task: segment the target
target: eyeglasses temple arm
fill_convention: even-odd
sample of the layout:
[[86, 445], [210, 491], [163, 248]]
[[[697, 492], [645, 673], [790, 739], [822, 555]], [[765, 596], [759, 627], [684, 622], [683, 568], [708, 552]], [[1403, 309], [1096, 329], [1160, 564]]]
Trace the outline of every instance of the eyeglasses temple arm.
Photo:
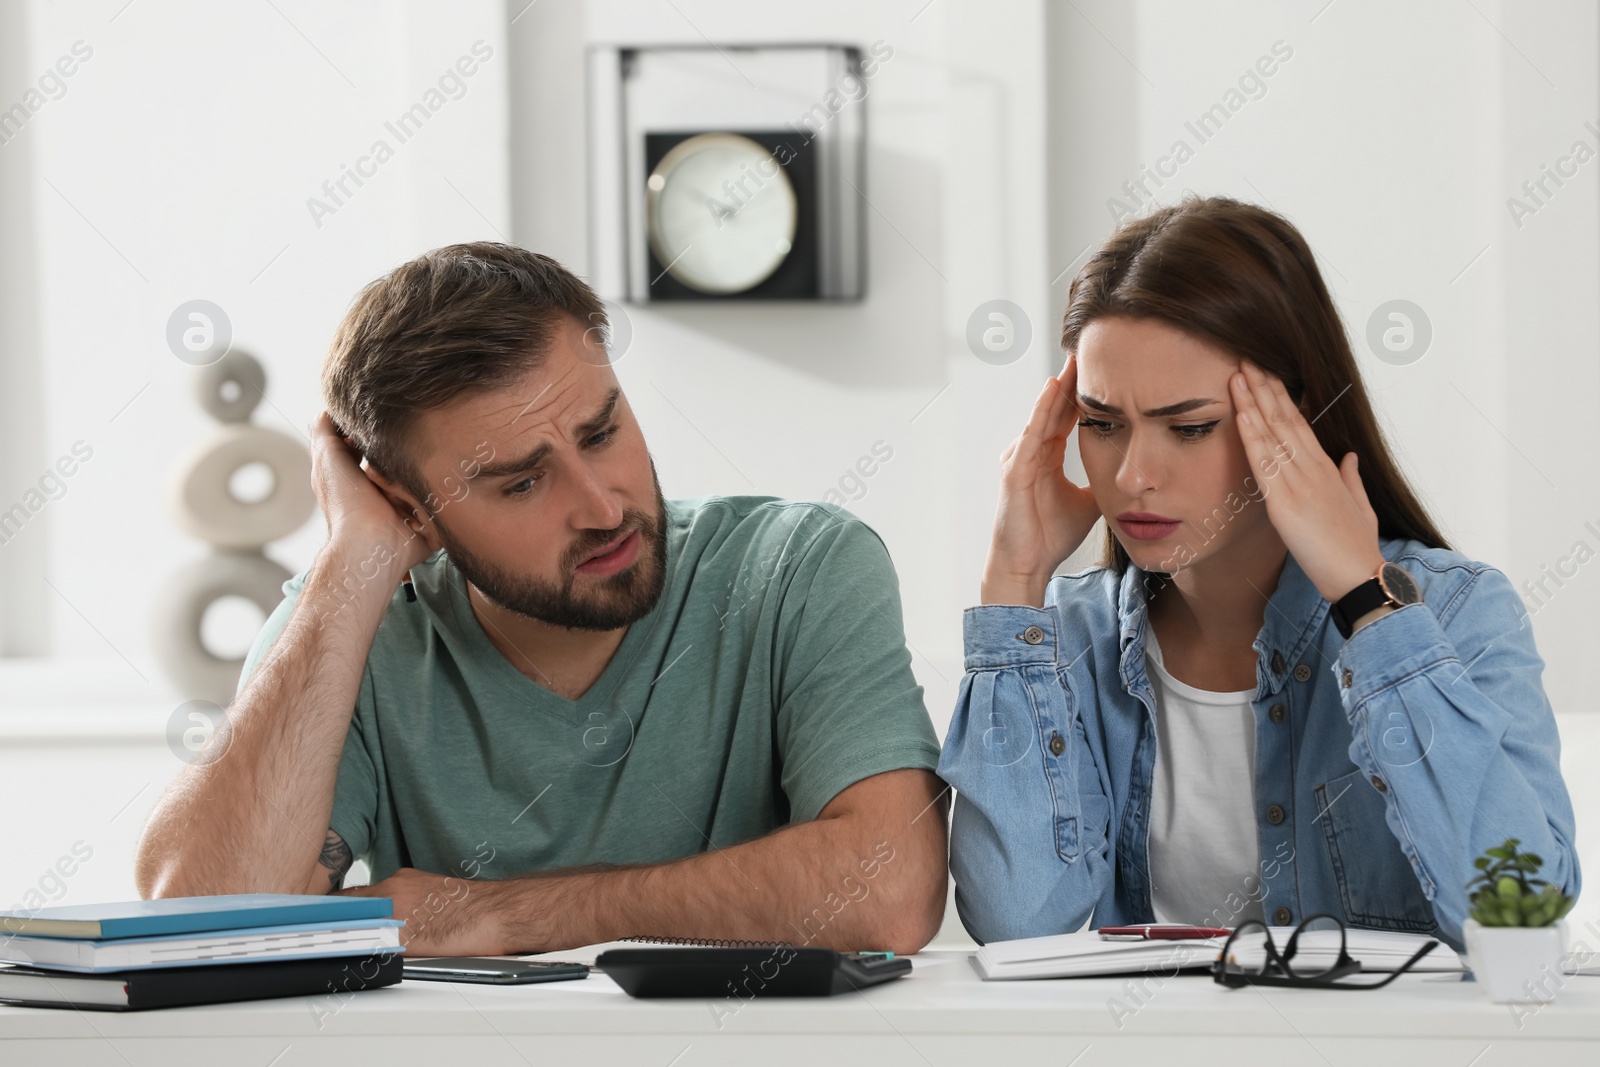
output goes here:
[[1361, 987], [1374, 989], [1384, 987], [1408, 971], [1440, 944], [1437, 940], [1431, 940], [1423, 946], [1408, 960], [1400, 967], [1381, 981], [1372, 985]]

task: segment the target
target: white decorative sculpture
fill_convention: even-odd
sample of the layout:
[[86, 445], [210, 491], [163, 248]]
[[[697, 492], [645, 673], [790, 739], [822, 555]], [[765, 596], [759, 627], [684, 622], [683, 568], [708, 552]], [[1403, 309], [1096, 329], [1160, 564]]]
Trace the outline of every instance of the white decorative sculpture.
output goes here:
[[[225, 708], [234, 696], [244, 658], [222, 658], [205, 647], [200, 626], [208, 608], [222, 597], [237, 596], [254, 602], [266, 616], [282, 601], [281, 585], [292, 573], [263, 554], [264, 545], [292, 533], [308, 519], [316, 506], [310, 483], [310, 454], [301, 442], [283, 432], [250, 424], [249, 418], [265, 392], [266, 376], [260, 362], [235, 348], [200, 370], [196, 396], [202, 408], [223, 425], [179, 461], [169, 499], [173, 520], [188, 534], [211, 544], [212, 552], [181, 569], [158, 596], [153, 630], [156, 655], [163, 668], [188, 698], [209, 700]], [[236, 472], [260, 464], [270, 476], [270, 487], [257, 499], [242, 499], [230, 485]]]

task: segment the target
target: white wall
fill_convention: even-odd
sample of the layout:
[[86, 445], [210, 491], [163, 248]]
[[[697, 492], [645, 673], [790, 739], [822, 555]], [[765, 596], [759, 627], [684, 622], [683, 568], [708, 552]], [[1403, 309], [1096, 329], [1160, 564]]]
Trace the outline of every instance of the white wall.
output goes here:
[[[163, 575], [199, 549], [175, 533], [159, 508], [161, 476], [205, 424], [186, 397], [188, 370], [163, 349], [160, 327], [178, 301], [202, 294], [221, 303], [273, 373], [271, 425], [303, 427], [316, 410], [316, 370], [334, 322], [359, 284], [427, 246], [503, 233], [585, 271], [582, 49], [590, 43], [825, 41], [894, 47], [868, 96], [869, 297], [857, 307], [637, 308], [632, 346], [618, 367], [670, 495], [741, 491], [818, 498], [879, 438], [895, 451], [851, 508], [883, 534], [900, 572], [914, 666], [941, 735], [961, 677], [960, 611], [975, 600], [994, 501], [996, 462], [1049, 371], [1069, 269], [1112, 228], [1106, 203], [1281, 38], [1294, 54], [1161, 193], [1228, 193], [1276, 206], [1302, 227], [1319, 253], [1396, 446], [1457, 544], [1523, 581], [1559, 559], [1600, 515], [1588, 428], [1599, 375], [1595, 297], [1600, 280], [1595, 161], [1517, 229], [1504, 201], [1597, 118], [1600, 30], [1592, 4], [1394, 3], [1366, 0], [1189, 4], [1171, 0], [743, 4], [725, 0], [601, 0], [402, 9], [278, 3], [328, 60], [265, 5], [221, 8], [142, 1], [119, 16], [34, 3], [34, 66], [84, 36], [97, 56], [39, 120], [38, 166], [151, 280], [141, 281], [53, 190], [38, 183], [51, 443], [96, 434], [97, 458], [51, 512], [51, 578], [104, 636], [52, 594], [56, 648], [83, 662], [0, 677], [0, 718], [35, 740], [16, 748], [0, 725], [0, 806], [37, 815], [0, 856], [0, 897], [19, 892], [77, 838], [98, 843], [71, 899], [126, 896], [132, 831], [153, 793], [110, 818], [142, 786], [172, 773], [159, 731], [173, 704], [145, 650], [143, 609]], [[1600, 567], [1583, 567], [1534, 618], [1585, 827], [1600, 825], [1600, 805], [1584, 791], [1600, 742], [1584, 669], [1600, 634]], [[399, 160], [318, 231], [303, 202], [444, 64], [481, 36], [507, 61], [483, 73], [510, 82], [509, 112], [496, 82], [476, 81]], [[1421, 304], [1435, 326], [1430, 353], [1406, 368], [1378, 363], [1360, 341], [1371, 309], [1394, 296]], [[968, 313], [996, 296], [1021, 304], [1033, 320], [1034, 350], [1008, 368], [979, 363], [962, 340]], [[316, 522], [273, 553], [302, 567], [321, 536]], [[69, 737], [102, 736], [124, 705], [121, 735], [70, 756]], [[147, 380], [152, 385], [113, 425], [106, 420]], [[1589, 832], [1580, 850], [1600, 865], [1600, 840]]]
[[[19, 120], [9, 109], [17, 97], [6, 96], [0, 107], [0, 200], [0, 293], [5, 294], [5, 313], [0, 315], [0, 425], [0, 515], [20, 497], [11, 490], [32, 482], [47, 465], [42, 430], [42, 365], [38, 359], [25, 356], [39, 351], [40, 324], [37, 309], [38, 297], [34, 211], [34, 139], [12, 125]], [[32, 538], [10, 538], [10, 526], [0, 527], [0, 605], [0, 657], [37, 654], [46, 650], [37, 627], [29, 623], [43, 616], [46, 587], [35, 577], [45, 566], [48, 516], [43, 516]], [[0, 73], [32, 71], [27, 5], [0, 5]], [[8, 93], [21, 79], [7, 76], [0, 91]]]
[[[1, 152], [8, 195], [24, 152], [41, 264], [21, 244], [0, 245], [0, 278], [30, 281], [39, 293], [40, 345], [8, 324], [35, 304], [26, 286], [5, 289], [1, 384], [30, 367], [40, 370], [38, 457], [0, 461], [0, 510], [17, 500], [46, 464], [82, 438], [95, 453], [17, 537], [0, 548], [0, 559], [41, 561], [1, 571], [0, 611], [54, 654], [48, 660], [0, 660], [0, 808], [11, 817], [0, 843], [0, 908], [8, 906], [75, 840], [85, 840], [97, 854], [72, 881], [70, 901], [131, 897], [131, 843], [152, 801], [179, 766], [163, 738], [171, 713], [186, 697], [161, 676], [146, 637], [151, 603], [171, 573], [205, 549], [176, 530], [165, 509], [168, 472], [212, 426], [190, 397], [196, 371], [166, 348], [165, 323], [178, 303], [201, 296], [225, 308], [237, 343], [267, 364], [270, 385], [254, 421], [299, 436], [320, 409], [317, 372], [331, 332], [358, 287], [425, 248], [510, 234], [506, 17], [499, 0], [465, 2], [212, 4], [193, 0], [67, 4], [31, 0], [26, 41], [6, 37], [0, 99], [8, 106], [78, 40], [93, 53]], [[405, 144], [384, 129], [480, 39], [494, 52]], [[331, 215], [315, 219], [306, 202], [382, 138], [395, 153]], [[321, 517], [267, 551], [293, 570], [304, 568], [324, 536]], [[11, 31], [22, 5], [7, 5], [0, 32]], [[9, 236], [16, 217], [9, 199], [1, 209]]]
[[[199, 296], [219, 304], [232, 320], [235, 344], [261, 357], [269, 369], [269, 393], [254, 420], [300, 437], [318, 410], [317, 372], [332, 329], [358, 287], [424, 247], [509, 232], [504, 18], [494, 0], [466, 4], [226, 5], [169, 0], [108, 12], [103, 5], [34, 4], [30, 72], [42, 71], [80, 39], [91, 51], [61, 98], [47, 104], [23, 131], [36, 164], [47, 459], [83, 438], [95, 451], [61, 499], [47, 505], [50, 543], [48, 632], [56, 655], [119, 661], [142, 692], [161, 689], [146, 635], [149, 603], [167, 575], [202, 549], [176, 531], [164, 507], [167, 476], [183, 452], [212, 427], [189, 395], [196, 371], [166, 348], [165, 323], [176, 305]], [[403, 145], [385, 126], [436, 84], [441, 73], [481, 39], [495, 55]], [[395, 155], [330, 215], [314, 217], [309, 199], [334, 203], [321, 188], [383, 138]], [[291, 567], [303, 566], [322, 537], [318, 521], [270, 551]]]

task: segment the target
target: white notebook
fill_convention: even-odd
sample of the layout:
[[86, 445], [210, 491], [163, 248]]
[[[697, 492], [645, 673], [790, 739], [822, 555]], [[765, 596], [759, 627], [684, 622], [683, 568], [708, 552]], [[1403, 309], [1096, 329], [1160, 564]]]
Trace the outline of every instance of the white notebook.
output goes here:
[[0, 961], [68, 971], [95, 972], [156, 967], [204, 965], [256, 960], [365, 954], [400, 948], [399, 932], [404, 922], [394, 919], [368, 919], [330, 926], [325, 923], [254, 928], [214, 933], [107, 940], [84, 940], [30, 936], [0, 937]]
[[[1179, 940], [1103, 941], [1096, 930], [1076, 933], [987, 943], [973, 956], [974, 965], [985, 980], [1033, 979], [1155, 972], [1170, 974], [1180, 971], [1209, 971], [1226, 938], [1202, 938]], [[1346, 942], [1349, 955], [1361, 963], [1363, 972], [1395, 971], [1431, 938], [1384, 931], [1348, 929]], [[1313, 967], [1319, 961], [1332, 962], [1338, 955], [1338, 933], [1320, 931], [1302, 936], [1296, 958]], [[1463, 959], [1442, 942], [1413, 967], [1412, 971], [1463, 971]], [[1281, 951], [1294, 928], [1272, 927], [1272, 938]], [[1254, 960], [1236, 944], [1234, 953], [1243, 967], [1259, 966], [1259, 951]]]

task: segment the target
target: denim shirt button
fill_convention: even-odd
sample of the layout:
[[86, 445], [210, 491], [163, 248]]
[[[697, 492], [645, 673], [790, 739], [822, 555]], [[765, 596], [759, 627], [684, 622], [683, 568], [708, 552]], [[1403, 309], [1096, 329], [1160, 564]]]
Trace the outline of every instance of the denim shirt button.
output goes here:
[[1295, 680], [1302, 683], [1308, 681], [1312, 675], [1312, 668], [1308, 665], [1303, 663], [1296, 666], [1293, 673]]
[[1266, 811], [1266, 816], [1269, 823], [1276, 825], [1281, 824], [1285, 818], [1285, 811], [1280, 805], [1274, 804], [1268, 807]]
[[1026, 628], [1020, 636], [1022, 640], [1031, 645], [1039, 645], [1044, 639], [1044, 631], [1039, 627], [1035, 625]]
[[1281, 654], [1275, 651], [1272, 655], [1270, 662], [1271, 669], [1274, 674], [1282, 674], [1285, 669], [1285, 664]]
[[1371, 783], [1376, 790], [1381, 793], [1386, 793], [1388, 790], [1388, 786], [1381, 777], [1374, 775], [1371, 778]]
[[1347, 689], [1352, 687], [1353, 681], [1353, 673], [1348, 669], [1344, 669], [1341, 674], [1341, 683], [1343, 687]]
[[1064, 738], [1057, 732], [1053, 731], [1049, 744], [1049, 748], [1053, 756], [1060, 756], [1065, 749], [1066, 745]]
[[1290, 909], [1286, 907], [1279, 907], [1273, 914], [1273, 921], [1275, 925], [1284, 926], [1290, 925], [1293, 917]]
[[1269, 711], [1269, 717], [1271, 721], [1276, 724], [1282, 723], [1286, 717], [1286, 713], [1284, 705], [1280, 703], [1272, 705]]

